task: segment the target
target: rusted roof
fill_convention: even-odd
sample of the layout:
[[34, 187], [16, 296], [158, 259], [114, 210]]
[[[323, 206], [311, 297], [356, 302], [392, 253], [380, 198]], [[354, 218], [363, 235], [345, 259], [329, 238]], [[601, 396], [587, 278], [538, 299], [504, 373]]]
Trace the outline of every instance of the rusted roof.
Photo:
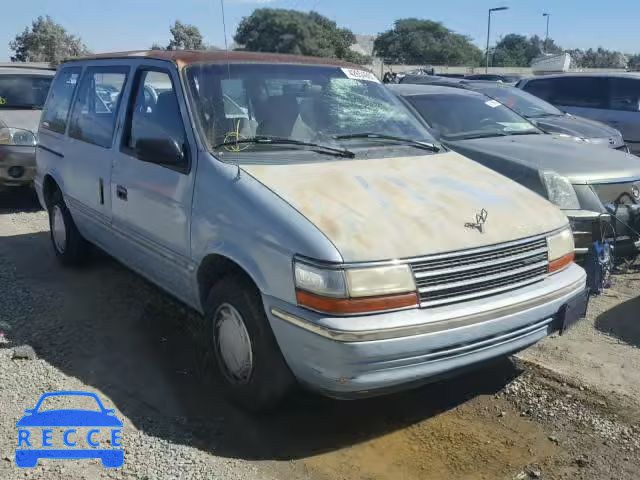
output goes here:
[[70, 59], [67, 61], [101, 59], [119, 59], [135, 57], [170, 61], [175, 63], [180, 67], [197, 62], [214, 63], [276, 63], [322, 65], [337, 66], [362, 69], [362, 66], [336, 59], [283, 54], [236, 51], [215, 50], [211, 51], [177, 50], [170, 51], [162, 50], [142, 50], [138, 51], [131, 51], [104, 53]]

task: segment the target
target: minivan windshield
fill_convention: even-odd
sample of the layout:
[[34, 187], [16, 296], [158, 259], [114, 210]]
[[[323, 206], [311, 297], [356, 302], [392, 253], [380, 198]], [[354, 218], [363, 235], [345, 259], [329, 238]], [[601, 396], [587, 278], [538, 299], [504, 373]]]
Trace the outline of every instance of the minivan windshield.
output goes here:
[[42, 109], [48, 93], [53, 76], [35, 75], [0, 75], [0, 109]]
[[497, 101], [483, 95], [467, 93], [463, 94], [455, 94], [437, 94], [413, 95], [405, 97], [431, 126], [440, 131], [442, 138], [448, 140], [457, 140], [509, 135], [536, 134], [540, 131], [525, 119]]
[[527, 118], [536, 118], [548, 116], [564, 116], [563, 112], [552, 105], [541, 99], [519, 89], [514, 87], [493, 83], [485, 85], [481, 85], [478, 83], [472, 83], [471, 88], [499, 101], [519, 114]]
[[[312, 143], [322, 147], [349, 149], [378, 146], [389, 147], [418, 146], [415, 141], [433, 143], [434, 139], [420, 121], [368, 71], [328, 66], [277, 64], [232, 64], [228, 65], [214, 64], [201, 64], [188, 67], [185, 76], [193, 111], [200, 130], [210, 150], [234, 154], [286, 150]], [[407, 140], [404, 144], [398, 138]]]

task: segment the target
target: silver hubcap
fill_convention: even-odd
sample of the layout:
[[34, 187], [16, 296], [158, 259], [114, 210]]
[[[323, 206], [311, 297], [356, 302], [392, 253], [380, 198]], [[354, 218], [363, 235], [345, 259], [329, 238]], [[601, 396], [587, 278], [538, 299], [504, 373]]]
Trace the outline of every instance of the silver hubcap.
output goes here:
[[223, 373], [229, 382], [237, 384], [244, 384], [248, 382], [251, 376], [253, 368], [253, 357], [251, 341], [241, 314], [231, 304], [223, 303], [218, 308], [213, 316], [214, 328], [213, 337], [217, 359]]
[[52, 229], [53, 238], [55, 247], [60, 253], [64, 253], [66, 246], [66, 231], [63, 214], [59, 206], [57, 205], [53, 207], [52, 214], [53, 214]]

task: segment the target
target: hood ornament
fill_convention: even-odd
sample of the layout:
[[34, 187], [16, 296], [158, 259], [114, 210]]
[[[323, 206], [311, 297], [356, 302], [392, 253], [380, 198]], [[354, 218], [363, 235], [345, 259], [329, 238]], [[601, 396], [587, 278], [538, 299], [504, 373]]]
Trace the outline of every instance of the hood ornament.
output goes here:
[[469, 222], [464, 225], [466, 228], [475, 229], [479, 231], [480, 233], [484, 233], [484, 226], [487, 220], [488, 216], [488, 211], [483, 208], [480, 212], [476, 214], [475, 218], [476, 222]]

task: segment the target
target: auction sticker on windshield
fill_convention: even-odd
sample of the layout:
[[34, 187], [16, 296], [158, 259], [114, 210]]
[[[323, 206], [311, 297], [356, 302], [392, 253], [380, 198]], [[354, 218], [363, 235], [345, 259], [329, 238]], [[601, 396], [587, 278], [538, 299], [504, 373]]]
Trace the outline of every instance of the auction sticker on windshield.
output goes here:
[[25, 414], [17, 423], [17, 447], [15, 451], [15, 463], [20, 468], [35, 468], [39, 459], [100, 459], [103, 466], [107, 468], [117, 468], [122, 466], [124, 461], [124, 451], [121, 444], [123, 423], [115, 416], [113, 409], [106, 409], [95, 393], [79, 391], [59, 391], [42, 394], [34, 408], [25, 409]]
[[369, 81], [377, 83], [381, 83], [374, 74], [368, 71], [355, 69], [345, 68], [340, 68], [343, 72], [349, 79]]
[[501, 103], [495, 100], [490, 100], [485, 102], [486, 105], [492, 108], [495, 108], [501, 105]]

